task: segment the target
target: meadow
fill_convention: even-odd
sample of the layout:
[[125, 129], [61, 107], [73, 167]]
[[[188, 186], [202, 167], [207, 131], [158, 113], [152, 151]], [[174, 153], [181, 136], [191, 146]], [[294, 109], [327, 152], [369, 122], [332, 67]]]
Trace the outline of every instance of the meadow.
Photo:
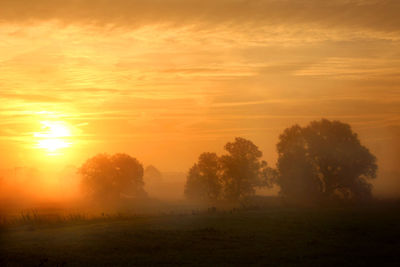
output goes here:
[[281, 206], [243, 208], [226, 210], [210, 209], [191, 211], [170, 212], [162, 214], [127, 214], [120, 213], [108, 214], [102, 213], [92, 216], [82, 213], [43, 215], [40, 210], [27, 211], [8, 221], [3, 221], [1, 230], [0, 259], [0, 266], [93, 266], [172, 265], [217, 266], [248, 265], [279, 266], [400, 266], [400, 206], [396, 203], [377, 203], [366, 206], [312, 208]]

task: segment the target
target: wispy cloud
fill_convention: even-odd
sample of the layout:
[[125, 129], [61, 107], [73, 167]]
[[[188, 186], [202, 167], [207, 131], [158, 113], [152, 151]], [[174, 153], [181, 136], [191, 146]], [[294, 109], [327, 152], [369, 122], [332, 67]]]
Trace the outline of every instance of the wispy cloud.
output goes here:
[[321, 62], [316, 63], [295, 72], [295, 75], [306, 76], [330, 76], [335, 78], [350, 79], [367, 79], [376, 78], [382, 76], [389, 76], [400, 77], [400, 58], [348, 58], [336, 58], [334, 57], [325, 59]]
[[87, 23], [104, 25], [129, 26], [148, 24], [166, 24], [177, 25], [197, 24], [201, 23], [214, 25], [219, 23], [234, 24], [302, 24], [319, 24], [328, 27], [364, 27], [384, 31], [399, 31], [400, 21], [397, 14], [400, 3], [395, 0], [376, 1], [368, 0], [342, 0], [324, 1], [314, 0], [310, 1], [294, 0], [279, 1], [275, 0], [243, 1], [220, 0], [212, 1], [190, 0], [167, 0], [163, 1], [151, 0], [144, 1], [136, 0], [107, 0], [103, 1], [91, 0], [65, 1], [55, 1], [39, 0], [33, 1], [11, 0], [1, 0], [2, 8], [0, 14], [3, 22], [27, 22], [49, 20], [57, 20], [67, 23]]

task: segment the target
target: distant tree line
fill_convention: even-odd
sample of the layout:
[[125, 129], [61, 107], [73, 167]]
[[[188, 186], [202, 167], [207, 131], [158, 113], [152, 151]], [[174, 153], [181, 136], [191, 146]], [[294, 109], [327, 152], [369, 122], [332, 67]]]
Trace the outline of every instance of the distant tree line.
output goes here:
[[[221, 200], [239, 202], [247, 199], [255, 194], [257, 188], [279, 186], [281, 196], [287, 200], [311, 202], [337, 200], [349, 200], [360, 201], [372, 198], [372, 185], [368, 182], [376, 177], [377, 167], [376, 158], [360, 141], [349, 125], [341, 122], [323, 119], [319, 121], [314, 121], [304, 127], [297, 125], [285, 129], [279, 137], [279, 141], [277, 145], [278, 159], [276, 168], [270, 167], [262, 158], [263, 154], [255, 144], [249, 140], [239, 137], [225, 145], [226, 154], [219, 156], [215, 153], [205, 152], [200, 155], [197, 161], [188, 171], [184, 194], [189, 200], [197, 200], [213, 203]], [[118, 154], [112, 155], [100, 154], [87, 160], [78, 171], [82, 177], [82, 185], [87, 195], [92, 199], [113, 200], [123, 197], [140, 197], [145, 196], [143, 176], [143, 166], [137, 159], [125, 154]]]
[[350, 200], [359, 201], [368, 199], [372, 197], [370, 180], [376, 177], [377, 167], [376, 159], [365, 146], [361, 144], [356, 133], [352, 131], [350, 125], [337, 121], [322, 120], [314, 121], [305, 127], [295, 125], [286, 129], [279, 137], [279, 141], [277, 145], [278, 157], [276, 169], [269, 168], [265, 161], [261, 161], [262, 153], [251, 141], [241, 138], [236, 138], [235, 142], [226, 144], [225, 148], [229, 154], [219, 157], [214, 153], [203, 153], [188, 173], [185, 194], [187, 198], [192, 199], [211, 201], [222, 199], [239, 201], [255, 194], [255, 187], [270, 187], [275, 184], [280, 187], [280, 195], [288, 200], [308, 202], [338, 200]]

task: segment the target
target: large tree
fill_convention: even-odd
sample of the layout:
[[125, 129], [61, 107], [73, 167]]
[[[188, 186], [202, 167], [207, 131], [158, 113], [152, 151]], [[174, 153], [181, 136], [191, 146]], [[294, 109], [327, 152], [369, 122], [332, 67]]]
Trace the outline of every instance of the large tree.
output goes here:
[[304, 200], [308, 201], [337, 198], [350, 199], [365, 199], [371, 197], [371, 185], [368, 181], [376, 177], [377, 166], [375, 156], [371, 154], [367, 148], [361, 144], [356, 133], [353, 132], [350, 125], [337, 121], [331, 121], [324, 119], [318, 121], [313, 121], [307, 127], [302, 127], [295, 125], [285, 130], [279, 138], [279, 142], [277, 148], [279, 156], [277, 166], [279, 174], [277, 181], [281, 189], [281, 194], [286, 197], [299, 200]]
[[228, 154], [219, 157], [214, 153], [205, 153], [201, 154], [198, 161], [189, 171], [185, 188], [185, 194], [187, 198], [211, 201], [219, 200], [223, 199], [233, 201], [240, 201], [254, 194], [256, 187], [271, 186], [272, 179], [275, 175], [275, 171], [267, 166], [266, 162], [261, 160], [262, 152], [250, 141], [243, 138], [236, 138], [234, 142], [229, 142], [224, 146]]
[[218, 156], [214, 153], [209, 153], [205, 152], [207, 153], [202, 153], [199, 157], [198, 162], [193, 165], [189, 171], [185, 188], [185, 196], [190, 199], [200, 200], [205, 201], [214, 201], [218, 200], [221, 196], [221, 191], [222, 187], [221, 183], [219, 165], [219, 160]]
[[220, 161], [222, 174], [221, 178], [224, 189], [224, 197], [227, 199], [236, 201], [244, 199], [255, 194], [255, 188], [258, 187], [269, 185], [269, 176], [272, 172], [270, 168], [268, 167], [266, 162], [261, 160], [262, 153], [254, 143], [246, 139], [238, 137], [234, 142], [229, 142], [225, 145], [225, 149], [229, 154], [221, 156]]
[[117, 200], [124, 196], [132, 197], [143, 196], [145, 193], [143, 189], [144, 184], [143, 179], [143, 166], [138, 160], [126, 154], [117, 154], [113, 155], [99, 154], [87, 160], [80, 168], [78, 172], [82, 175], [82, 187], [88, 196], [96, 200], [102, 200], [106, 201], [113, 200]]

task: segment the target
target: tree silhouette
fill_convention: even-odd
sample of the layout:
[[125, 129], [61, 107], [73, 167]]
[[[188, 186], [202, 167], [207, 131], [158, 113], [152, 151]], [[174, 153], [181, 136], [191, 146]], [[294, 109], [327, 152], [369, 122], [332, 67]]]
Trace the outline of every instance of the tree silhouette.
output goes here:
[[85, 162], [78, 171], [82, 177], [82, 186], [88, 196], [93, 199], [107, 201], [120, 199], [122, 195], [129, 196], [143, 196], [145, 193], [143, 189], [144, 184], [143, 179], [143, 169], [142, 164], [138, 162], [138, 160], [126, 154], [116, 154], [111, 156], [106, 154], [98, 154]]
[[262, 153], [254, 143], [246, 139], [238, 137], [234, 142], [228, 142], [225, 146], [225, 150], [230, 154], [221, 156], [220, 161], [222, 174], [221, 178], [223, 185], [225, 198], [234, 201], [239, 201], [255, 194], [255, 187], [269, 186], [271, 177], [269, 176], [274, 173], [271, 168], [268, 167], [266, 162], [261, 160]]
[[202, 153], [199, 157], [198, 162], [193, 165], [189, 171], [185, 188], [185, 196], [190, 199], [193, 199], [207, 201], [215, 201], [219, 199], [221, 195], [221, 184], [219, 166], [219, 160], [218, 156], [214, 153], [209, 153], [205, 152], [207, 153]]
[[162, 174], [155, 166], [151, 165], [150, 165], [146, 167], [144, 171], [144, 179], [147, 181], [155, 182], [159, 182], [163, 179], [163, 175]]
[[261, 160], [262, 152], [250, 141], [243, 138], [236, 138], [234, 142], [230, 142], [225, 145], [225, 149], [230, 153], [219, 157], [214, 153], [205, 153], [201, 154], [198, 161], [189, 171], [185, 187], [185, 196], [190, 199], [198, 199], [210, 201], [214, 201], [223, 199], [233, 201], [240, 201], [247, 198], [255, 193], [255, 187], [271, 186], [276, 176], [276, 171], [267, 166], [266, 162]]
[[375, 156], [371, 154], [369, 150], [361, 144], [356, 133], [353, 132], [350, 125], [337, 121], [331, 121], [323, 119], [319, 121], [313, 121], [306, 127], [302, 127], [295, 125], [285, 130], [281, 136], [277, 148], [279, 155], [277, 167], [279, 174], [277, 182], [281, 189], [281, 194], [286, 197], [299, 200], [301, 199], [309, 201], [325, 199], [339, 198], [348, 199], [365, 199], [371, 197], [371, 185], [367, 180], [372, 179], [376, 177], [377, 166]]

